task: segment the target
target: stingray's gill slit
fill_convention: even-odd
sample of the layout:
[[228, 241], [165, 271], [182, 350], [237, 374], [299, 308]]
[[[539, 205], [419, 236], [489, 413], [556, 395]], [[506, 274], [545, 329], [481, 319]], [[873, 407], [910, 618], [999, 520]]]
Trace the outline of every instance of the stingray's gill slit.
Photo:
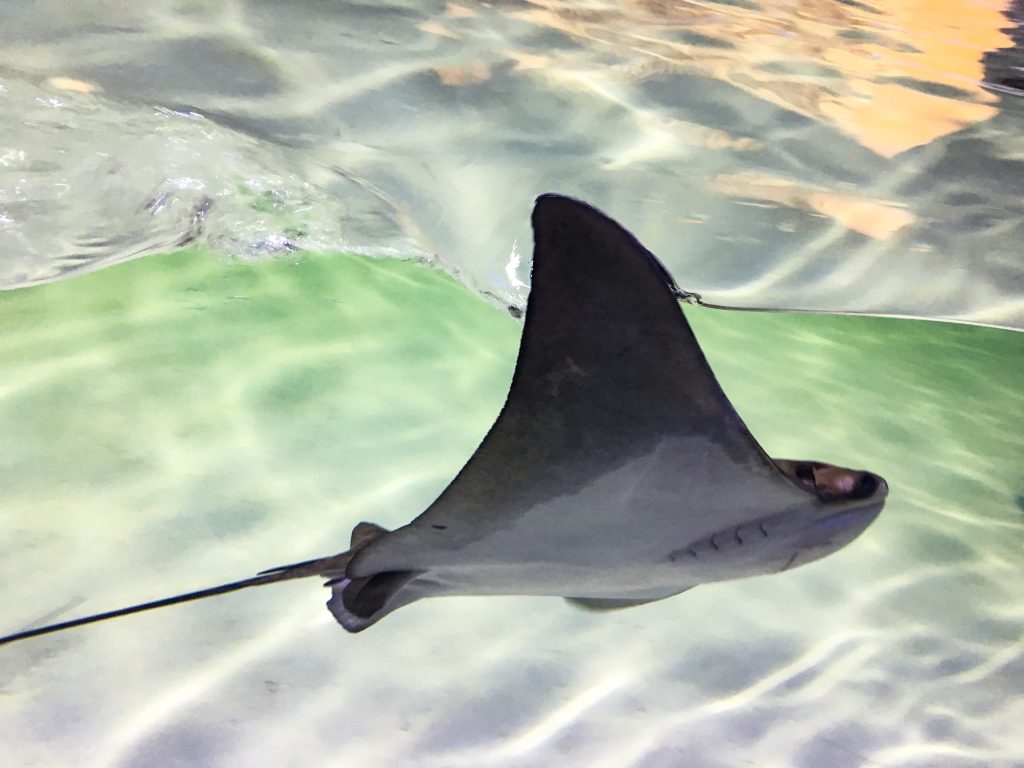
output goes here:
[[391, 532], [369, 522], [356, 525], [347, 552], [265, 571], [251, 578], [88, 617], [18, 632], [0, 639], [6, 643], [155, 608], [302, 577], [321, 576], [333, 592], [328, 607], [341, 625], [353, 633], [367, 628], [398, 608], [424, 598], [445, 595], [552, 595], [593, 611], [626, 608], [678, 594], [698, 584], [778, 572], [818, 559], [845, 546], [863, 532], [882, 510], [888, 489], [881, 476], [814, 461], [772, 460], [754, 439], [720, 387], [678, 303], [694, 296], [678, 289], [666, 269], [624, 228], [586, 203], [556, 195], [544, 195], [537, 200], [532, 219], [535, 241], [531, 286], [517, 362], [504, 408], [476, 451], [441, 495], [419, 517]]

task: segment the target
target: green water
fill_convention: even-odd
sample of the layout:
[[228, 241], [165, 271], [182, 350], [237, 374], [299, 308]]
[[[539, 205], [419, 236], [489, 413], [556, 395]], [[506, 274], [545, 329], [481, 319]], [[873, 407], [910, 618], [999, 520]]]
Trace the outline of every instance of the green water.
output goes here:
[[[886, 511], [862, 538], [835, 556], [785, 575], [709, 587], [648, 607], [595, 618], [548, 599], [445, 599], [407, 607], [361, 636], [346, 636], [319, 605], [326, 595], [313, 581], [267, 588], [12, 646], [0, 651], [0, 740], [21, 765], [312, 765], [346, 757], [356, 765], [416, 765], [549, 764], [577, 741], [576, 757], [614, 749], [623, 766], [679, 739], [697, 764], [733, 764], [752, 751], [781, 765], [1000, 765], [1017, 749], [1010, 724], [1021, 720], [1024, 517], [1024, 334], [940, 323], [849, 317], [747, 314], [686, 310], [727, 393], [769, 454], [866, 468], [884, 475], [892, 488]], [[502, 405], [522, 327], [443, 274], [414, 263], [332, 254], [245, 263], [191, 250], [137, 261], [62, 283], [0, 294], [0, 581], [5, 587], [1, 632], [251, 575], [256, 570], [345, 549], [350, 528], [362, 518], [397, 527], [422, 510], [472, 452]], [[788, 728], [784, 742], [769, 735], [779, 722]], [[874, 762], [842, 762], [849, 753]]]
[[[311, 520], [325, 525], [349, 497], [422, 473], [401, 455], [442, 456], [455, 465], [474, 445], [500, 403], [516, 346], [517, 326], [438, 272], [400, 261], [374, 261], [342, 255], [244, 264], [190, 251], [133, 263], [72, 282], [0, 295], [0, 356], [4, 361], [1, 421], [5, 521], [20, 528], [20, 510], [75, 494], [79, 503], [30, 520], [32, 529], [43, 523], [57, 533], [71, 519], [86, 518], [118, 538], [153, 528], [187, 528], [187, 537], [201, 543], [203, 530], [216, 537], [240, 537], [283, 512], [297, 527]], [[136, 509], [129, 520], [111, 518], [111, 498]]]

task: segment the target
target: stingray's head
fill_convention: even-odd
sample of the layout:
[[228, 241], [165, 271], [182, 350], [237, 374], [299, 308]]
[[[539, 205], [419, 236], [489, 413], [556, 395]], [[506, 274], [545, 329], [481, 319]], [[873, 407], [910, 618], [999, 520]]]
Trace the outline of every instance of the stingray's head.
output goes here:
[[884, 478], [866, 471], [849, 469], [820, 462], [775, 459], [775, 463], [786, 476], [816, 498], [818, 502], [803, 509], [779, 515], [767, 527], [770, 539], [773, 529], [779, 540], [778, 568], [772, 570], [786, 570], [821, 558], [844, 547], [860, 535], [879, 515], [889, 491]]
[[728, 579], [784, 571], [819, 559], [840, 549], [855, 539], [876, 519], [884, 504], [889, 488], [882, 477], [868, 472], [848, 469], [818, 462], [783, 460], [774, 460], [783, 474], [808, 494], [807, 501], [780, 512], [772, 512], [720, 531], [673, 552], [669, 558], [695, 568], [702, 581]]

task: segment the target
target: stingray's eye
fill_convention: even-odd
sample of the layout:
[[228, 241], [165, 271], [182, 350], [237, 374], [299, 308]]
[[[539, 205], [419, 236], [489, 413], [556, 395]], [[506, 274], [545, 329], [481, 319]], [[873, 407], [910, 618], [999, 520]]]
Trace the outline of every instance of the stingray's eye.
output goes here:
[[797, 462], [794, 467], [794, 473], [796, 477], [813, 487], [815, 486], [815, 478], [813, 468], [811, 464], [807, 462]]
[[863, 473], [855, 483], [849, 494], [849, 498], [858, 500], [868, 498], [874, 494], [878, 487], [878, 481], [874, 476], [868, 473]]

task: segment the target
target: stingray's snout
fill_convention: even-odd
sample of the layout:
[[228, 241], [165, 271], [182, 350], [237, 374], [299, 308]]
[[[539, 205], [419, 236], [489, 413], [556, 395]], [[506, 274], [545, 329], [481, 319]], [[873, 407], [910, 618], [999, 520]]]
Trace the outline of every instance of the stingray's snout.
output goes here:
[[852, 483], [852, 487], [846, 497], [852, 500], [861, 500], [874, 497], [883, 498], [887, 497], [888, 488], [887, 484], [883, 478], [868, 472], [861, 472], [859, 477], [855, 478]]
[[856, 501], [861, 501], [869, 499], [882, 500], [888, 495], [888, 485], [883, 478], [870, 472], [859, 470], [853, 470], [820, 462], [776, 459], [775, 463], [790, 479], [802, 487], [818, 496], [823, 502], [830, 503]]

